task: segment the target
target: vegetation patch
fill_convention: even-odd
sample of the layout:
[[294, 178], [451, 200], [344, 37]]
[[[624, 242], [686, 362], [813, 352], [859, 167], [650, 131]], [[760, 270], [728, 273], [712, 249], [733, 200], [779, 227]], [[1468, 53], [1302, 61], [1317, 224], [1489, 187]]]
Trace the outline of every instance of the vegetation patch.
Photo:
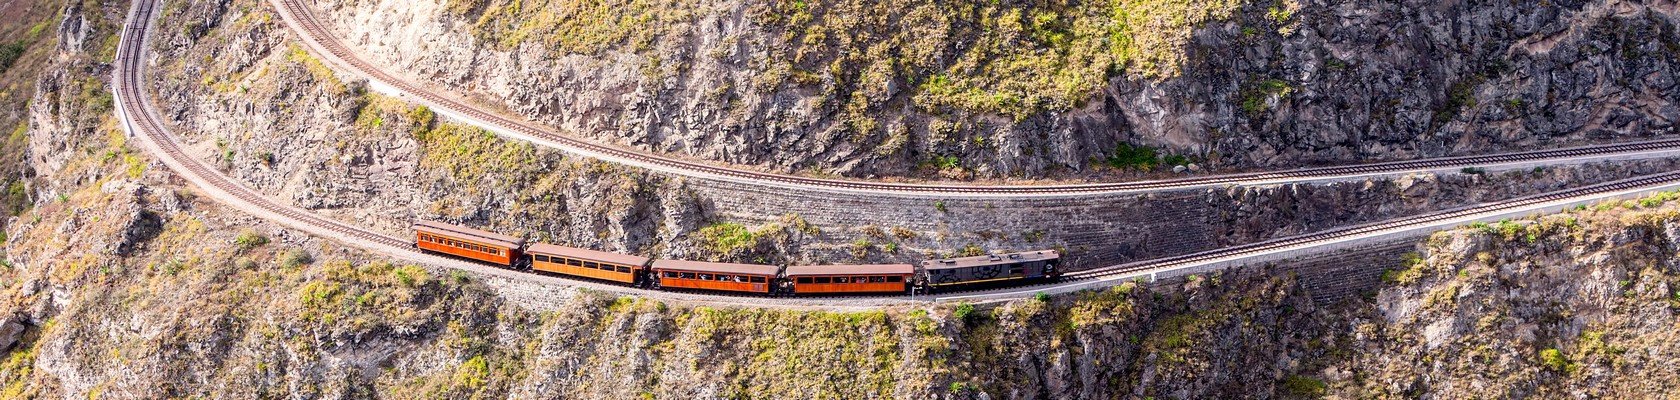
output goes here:
[[1246, 84], [1241, 92], [1242, 100], [1240, 105], [1242, 110], [1249, 116], [1259, 116], [1269, 110], [1272, 99], [1286, 97], [1295, 91], [1294, 87], [1287, 82], [1279, 79], [1263, 79]]
[[726, 254], [745, 251], [757, 246], [759, 235], [741, 224], [724, 222], [710, 225], [701, 228], [698, 232], [701, 242], [705, 248], [714, 252]]

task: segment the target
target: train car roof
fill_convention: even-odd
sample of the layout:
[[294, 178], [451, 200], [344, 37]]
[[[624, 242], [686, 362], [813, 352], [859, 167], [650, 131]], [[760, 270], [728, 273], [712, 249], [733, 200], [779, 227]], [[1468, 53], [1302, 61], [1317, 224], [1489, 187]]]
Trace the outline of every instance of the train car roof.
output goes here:
[[492, 242], [512, 248], [518, 248], [524, 246], [525, 240], [520, 238], [461, 226], [434, 221], [423, 220], [414, 222], [413, 230], [469, 239], [478, 239]]
[[788, 266], [786, 272], [786, 276], [831, 275], [910, 275], [914, 273], [914, 266], [907, 264], [868, 264], [864, 265], [810, 265]]
[[781, 268], [774, 265], [752, 264], [722, 263], [681, 260], [657, 260], [651, 265], [655, 269], [665, 269], [696, 272], [707, 272], [775, 276]]
[[648, 264], [649, 258], [634, 255], [600, 251], [569, 247], [543, 243], [534, 243], [526, 250], [527, 254], [557, 255], [585, 260], [625, 265], [640, 266]]
[[962, 268], [987, 265], [1004, 264], [1047, 260], [1059, 258], [1059, 253], [1054, 250], [1041, 250], [1034, 251], [1004, 254], [999, 254], [923, 261], [922, 266], [927, 269], [939, 269]]

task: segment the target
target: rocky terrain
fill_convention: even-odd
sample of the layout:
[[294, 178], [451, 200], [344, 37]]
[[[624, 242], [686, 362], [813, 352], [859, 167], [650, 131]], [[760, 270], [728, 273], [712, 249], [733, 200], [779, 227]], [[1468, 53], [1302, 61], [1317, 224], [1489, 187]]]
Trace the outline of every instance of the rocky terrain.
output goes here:
[[[111, 50], [126, 4], [80, 2], [0, 23], [0, 32], [27, 32], [48, 20], [20, 59], [36, 60], [28, 105], [6, 103], [26, 122], [8, 178], [25, 186], [18, 217], [8, 219], [0, 275], [0, 398], [737, 398], [1264, 398], [1673, 397], [1680, 379], [1669, 364], [1680, 348], [1672, 329], [1680, 320], [1680, 195], [1670, 194], [1436, 233], [1396, 264], [1364, 295], [1324, 304], [1283, 265], [1197, 276], [1153, 285], [1126, 284], [1096, 292], [983, 305], [951, 304], [860, 312], [719, 308], [627, 298], [557, 287], [567, 300], [545, 308], [509, 301], [495, 281], [459, 272], [408, 265], [266, 223], [202, 197], [131, 143], [115, 123], [108, 86]], [[390, 99], [366, 95], [354, 80], [340, 80], [288, 45], [262, 2], [167, 2], [171, 28], [159, 30], [154, 86], [161, 104], [203, 155], [260, 190], [344, 218], [395, 229], [408, 214], [473, 222], [612, 249], [687, 245], [697, 252], [746, 228], [709, 220], [687, 183], [499, 141]], [[1257, 204], [1232, 212], [1273, 223], [1229, 234], [1234, 238], [1324, 224], [1287, 194], [1312, 186], [1207, 192], [1200, 201]], [[1397, 180], [1363, 198], [1418, 202], [1434, 193], [1481, 195], [1449, 181], [1493, 178], [1462, 174]], [[1597, 178], [1561, 169], [1513, 172], [1529, 188]], [[787, 217], [760, 244], [773, 249], [812, 233], [800, 217]], [[1627, 175], [1668, 166], [1655, 162], [1605, 170]], [[514, 212], [528, 219], [487, 219], [490, 212]], [[603, 194], [601, 186], [625, 187], [632, 196]]]
[[[1067, 251], [1082, 267], [1187, 252], [1575, 186], [1673, 168], [1672, 159], [1513, 171], [1430, 174], [1349, 182], [1190, 190], [1185, 192], [1068, 200], [1060, 208], [1036, 202], [855, 196], [839, 199], [828, 193], [766, 193], [704, 181], [696, 182], [580, 159], [443, 120], [429, 110], [368, 92], [364, 81], [339, 74], [306, 51], [263, 0], [169, 2], [158, 23], [187, 29], [158, 29], [153, 84], [160, 108], [203, 159], [252, 186], [298, 206], [334, 215], [349, 222], [403, 235], [412, 219], [445, 220], [561, 244], [666, 257], [781, 263], [913, 262], [932, 256], [1055, 248]], [[1042, 221], [1065, 219], [1067, 211], [1090, 217], [1050, 227]]]
[[703, 1], [315, 0], [324, 20], [336, 21], [338, 36], [394, 71], [584, 137], [655, 151], [787, 171], [854, 176], [910, 176], [936, 178], [1080, 176], [1107, 170], [1159, 170], [1186, 164], [1226, 171], [1477, 153], [1675, 134], [1679, 110], [1677, 9], [1671, 2], [1557, 1], [1543, 3], [1255, 1], [1194, 2], [1139, 0], [958, 4], [918, 1], [888, 4], [853, 0], [789, 1]]

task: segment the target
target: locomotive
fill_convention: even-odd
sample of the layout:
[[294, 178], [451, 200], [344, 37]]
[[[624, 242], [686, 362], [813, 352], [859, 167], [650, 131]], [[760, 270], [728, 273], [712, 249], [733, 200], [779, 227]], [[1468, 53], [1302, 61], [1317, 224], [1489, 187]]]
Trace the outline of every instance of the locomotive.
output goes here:
[[604, 281], [658, 290], [690, 290], [778, 295], [929, 293], [953, 288], [1054, 280], [1061, 276], [1060, 255], [1055, 249], [923, 261], [919, 264], [811, 265], [774, 265], [708, 262], [681, 260], [656, 260], [646, 257], [539, 243], [528, 243], [521, 238], [434, 221], [418, 221], [411, 226], [415, 233], [415, 246], [424, 251], [495, 264], [502, 267]]

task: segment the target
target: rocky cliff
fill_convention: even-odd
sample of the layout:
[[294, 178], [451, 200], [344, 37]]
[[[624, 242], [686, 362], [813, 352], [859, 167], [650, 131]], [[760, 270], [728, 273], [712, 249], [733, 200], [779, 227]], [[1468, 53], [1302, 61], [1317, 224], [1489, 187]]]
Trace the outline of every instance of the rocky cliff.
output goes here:
[[[39, 196], [8, 227], [0, 278], [0, 398], [502, 398], [506, 397], [659, 398], [1167, 398], [1266, 397], [1270, 398], [1671, 397], [1679, 380], [1666, 364], [1680, 348], [1674, 339], [1680, 244], [1680, 204], [1672, 194], [1442, 232], [1420, 242], [1402, 264], [1372, 266], [1390, 270], [1366, 296], [1320, 305], [1295, 277], [1265, 268], [1198, 276], [1153, 286], [1126, 284], [1102, 291], [978, 306], [955, 304], [861, 312], [712, 308], [554, 288], [570, 300], [539, 310], [509, 300], [492, 281], [463, 273], [410, 266], [269, 224], [200, 197], [130, 143], [114, 123], [108, 89], [110, 46], [125, 4], [72, 3], [56, 18], [55, 44], [31, 96], [25, 158], [37, 175]], [[667, 234], [659, 226], [694, 227], [690, 212], [642, 197], [618, 200], [588, 188], [609, 183], [680, 195], [683, 183], [517, 147], [487, 146], [483, 134], [433, 120], [422, 110], [361, 93], [269, 36], [281, 31], [212, 29], [238, 23], [268, 24], [258, 2], [169, 3], [168, 18], [191, 21], [160, 31], [155, 91], [201, 153], [259, 189], [325, 210], [398, 193], [391, 206], [464, 220], [467, 207], [400, 202], [426, 196], [514, 211], [564, 206], [601, 215], [485, 221], [499, 228], [538, 227], [585, 241], [592, 230], [613, 238]], [[505, 192], [503, 178], [528, 169], [563, 199], [540, 204]], [[349, 189], [304, 192], [298, 188], [328, 187], [339, 175], [415, 179], [375, 196]], [[402, 163], [374, 158], [317, 159], [342, 140], [346, 149], [387, 150]], [[272, 49], [247, 56], [250, 80], [222, 80], [225, 63], [240, 63], [239, 48]], [[259, 100], [185, 94], [183, 77]], [[660, 215], [643, 225], [614, 228], [614, 215]], [[502, 163], [501, 151], [532, 155], [546, 165]], [[302, 81], [299, 91], [264, 86], [269, 78]], [[229, 131], [279, 129], [284, 135], [225, 136]], [[307, 123], [336, 128], [326, 134], [293, 127]], [[1272, 192], [1226, 192], [1225, 197], [1272, 196]], [[797, 236], [804, 228], [790, 219], [782, 233]], [[341, 169], [308, 173], [310, 162]], [[172, 70], [204, 67], [192, 76]]]
[[185, 29], [157, 29], [152, 83], [160, 108], [201, 158], [272, 196], [361, 225], [403, 234], [414, 219], [442, 220], [527, 236], [547, 242], [671, 258], [699, 258], [774, 263], [914, 262], [927, 257], [999, 250], [1063, 249], [1082, 267], [1174, 254], [1540, 192], [1672, 168], [1673, 160], [1621, 162], [1520, 171], [1427, 174], [1362, 181], [1212, 189], [1047, 201], [927, 199], [801, 192], [682, 179], [576, 158], [444, 120], [424, 108], [367, 92], [364, 81], [338, 74], [304, 50], [263, 0], [169, 2], [158, 23]]
[[936, 2], [788, 1], [613, 2], [472, 0], [316, 0], [324, 19], [336, 22], [336, 35], [394, 71], [584, 137], [654, 151], [790, 171], [856, 176], [991, 177], [1069, 176], [1071, 171], [1143, 170], [1192, 164], [1224, 170], [1388, 160], [1554, 146], [1675, 133], [1680, 89], [1675, 80], [1680, 45], [1674, 4], [1611, 0], [1532, 3], [1256, 1], [1087, 1], [1048, 3], [949, 4]]

